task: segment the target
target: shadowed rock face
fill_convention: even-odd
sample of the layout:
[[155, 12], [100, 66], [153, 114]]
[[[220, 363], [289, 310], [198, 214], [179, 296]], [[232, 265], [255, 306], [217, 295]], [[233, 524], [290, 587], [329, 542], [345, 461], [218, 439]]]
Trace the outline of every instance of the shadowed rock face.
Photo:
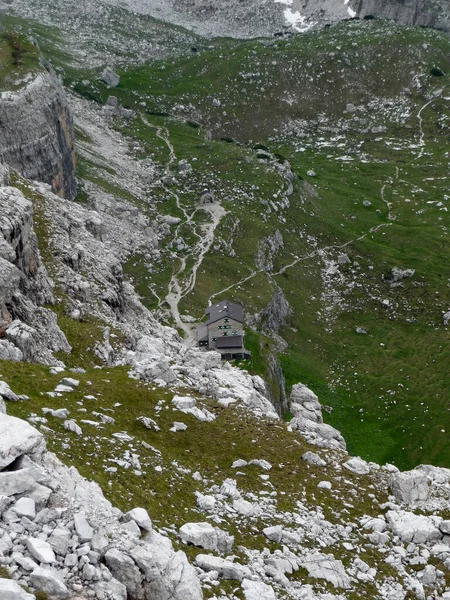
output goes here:
[[446, 31], [450, 31], [450, 12], [448, 0], [360, 0], [354, 3], [354, 8], [358, 17], [363, 18], [369, 15], [390, 19], [401, 24], [410, 25], [426, 26]]
[[55, 193], [72, 200], [76, 194], [75, 163], [73, 123], [65, 95], [55, 75], [43, 71], [18, 92], [5, 92], [0, 95], [0, 161], [16, 169], [25, 177], [50, 184]]

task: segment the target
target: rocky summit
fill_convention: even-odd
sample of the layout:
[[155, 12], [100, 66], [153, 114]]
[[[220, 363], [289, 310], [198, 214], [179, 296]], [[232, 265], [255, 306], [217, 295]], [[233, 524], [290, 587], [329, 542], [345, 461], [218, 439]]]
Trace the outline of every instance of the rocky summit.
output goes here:
[[440, 1], [349, 0], [139, 1], [16, 0], [2, 3], [0, 39], [0, 600], [450, 600], [450, 417], [448, 412], [450, 299], [447, 271], [450, 61], [448, 2]]

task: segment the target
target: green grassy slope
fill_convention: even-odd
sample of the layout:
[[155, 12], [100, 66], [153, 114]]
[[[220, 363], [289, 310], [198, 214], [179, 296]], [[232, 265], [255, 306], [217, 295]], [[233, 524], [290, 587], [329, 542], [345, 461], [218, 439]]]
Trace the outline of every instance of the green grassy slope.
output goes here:
[[[140, 142], [136, 158], [152, 157], [162, 174], [169, 158], [166, 144], [154, 132], [164, 127], [178, 159], [188, 159], [193, 173], [171, 186], [172, 194], [160, 186], [152, 188], [145, 211], [181, 216], [174, 194], [190, 214], [195, 212], [200, 192], [207, 183], [228, 213], [215, 231], [215, 241], [199, 268], [195, 289], [180, 302], [181, 312], [200, 318], [207, 300], [227, 297], [243, 303], [248, 314], [259, 312], [267, 303], [276, 284], [281, 287], [293, 310], [286, 326], [280, 332], [289, 348], [279, 355], [288, 386], [303, 380], [334, 410], [327, 418], [345, 434], [351, 452], [379, 462], [390, 461], [405, 469], [421, 462], [450, 466], [448, 388], [449, 330], [442, 325], [442, 313], [449, 309], [448, 235], [449, 47], [448, 36], [429, 30], [408, 28], [376, 21], [346, 23], [286, 40], [218, 41], [191, 55], [122, 68], [120, 86], [112, 92], [99, 83], [97, 71], [79, 70], [67, 64], [63, 69], [67, 85], [86, 98], [102, 104], [111, 93], [136, 114], [129, 122], [118, 119], [114, 125], [130, 142]], [[163, 315], [166, 306], [155, 298], [164, 298], [173, 267], [178, 268], [169, 248], [162, 248], [162, 260], [149, 268], [140, 255], [132, 256], [124, 268], [135, 280], [148, 307]], [[285, 245], [274, 259], [271, 273], [259, 272], [254, 260], [261, 240], [279, 230]], [[80, 175], [130, 201], [124, 191], [112, 189], [106, 170], [100, 178], [90, 165], [80, 160]], [[193, 248], [207, 215], [199, 210], [193, 216], [194, 227], [179, 229], [189, 248]], [[287, 159], [295, 176], [288, 205], [274, 207], [288, 187], [280, 169]], [[415, 276], [392, 285], [388, 278], [392, 268], [415, 269]], [[352, 261], [325, 275], [323, 270], [343, 252]], [[263, 351], [251, 366], [257, 372], [265, 372]], [[255, 332], [252, 344], [268, 344], [267, 338]], [[356, 334], [356, 327], [363, 327], [368, 334]], [[148, 292], [149, 281], [157, 295]], [[176, 162], [170, 167], [176, 176]]]

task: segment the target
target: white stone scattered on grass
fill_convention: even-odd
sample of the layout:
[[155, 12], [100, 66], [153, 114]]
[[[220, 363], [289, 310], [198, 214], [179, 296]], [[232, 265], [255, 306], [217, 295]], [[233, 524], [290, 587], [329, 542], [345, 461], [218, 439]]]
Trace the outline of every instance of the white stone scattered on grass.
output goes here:
[[83, 432], [82, 431], [81, 427], [73, 420], [65, 420], [63, 424], [64, 429], [65, 429], [74, 433], [79, 436], [81, 436]]
[[365, 475], [370, 473], [370, 468], [367, 462], [359, 457], [353, 457], [346, 461], [343, 465], [346, 469], [356, 474], [361, 475]]
[[196, 546], [221, 553], [226, 553], [230, 552], [234, 541], [234, 537], [229, 535], [228, 533], [218, 528], [214, 527], [209, 523], [205, 522], [201, 522], [197, 523], [185, 523], [179, 530], [179, 536], [184, 543], [192, 544]]
[[332, 485], [331, 482], [327, 481], [322, 481], [318, 483], [317, 487], [321, 489], [326, 489], [330, 490], [332, 489]]
[[333, 555], [325, 555], [320, 553], [316, 553], [302, 558], [301, 562], [301, 566], [306, 569], [311, 577], [319, 579], [323, 579], [333, 584], [335, 587], [347, 589], [351, 588], [351, 583], [346, 573], [344, 566], [340, 560], [335, 560]]
[[248, 462], [242, 459], [238, 459], [232, 463], [231, 468], [235, 469], [237, 468], [241, 468], [247, 466]]
[[185, 423], [179, 422], [174, 422], [172, 428], [171, 426], [170, 431], [174, 432], [183, 431], [187, 429], [187, 425]]
[[199, 567], [205, 571], [217, 571], [223, 579], [242, 581], [242, 579], [251, 577], [251, 573], [248, 567], [214, 556], [210, 555], [199, 554], [196, 558], [196, 562]]

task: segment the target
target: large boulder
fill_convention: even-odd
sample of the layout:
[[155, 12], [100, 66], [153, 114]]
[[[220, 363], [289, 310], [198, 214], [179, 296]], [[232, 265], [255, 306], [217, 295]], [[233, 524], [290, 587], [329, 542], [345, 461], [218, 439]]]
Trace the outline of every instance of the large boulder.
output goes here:
[[218, 528], [213, 527], [210, 523], [204, 522], [197, 523], [188, 523], [182, 526], [179, 530], [179, 537], [186, 543], [221, 553], [226, 553], [230, 552], [234, 541], [234, 537], [229, 535], [228, 533]]
[[392, 511], [387, 511], [386, 518], [390, 530], [404, 542], [412, 542], [418, 544], [437, 542], [442, 540], [443, 535], [438, 526], [443, 519], [436, 517], [430, 517], [422, 515], [417, 515], [411, 512], [405, 511]]
[[290, 410], [293, 416], [309, 420], [318, 423], [322, 423], [323, 421], [320, 402], [316, 394], [302, 383], [297, 383], [292, 388], [290, 399]]
[[249, 568], [245, 566], [215, 556], [200, 554], [196, 558], [196, 562], [199, 567], [206, 572], [213, 571], [217, 571], [222, 578], [225, 579], [241, 581], [245, 578], [249, 578], [251, 575]]
[[47, 594], [48, 598], [52, 600], [63, 600], [70, 597], [71, 595], [69, 591], [65, 585], [54, 572], [46, 568], [36, 567], [30, 576], [30, 581], [34, 588]]
[[37, 452], [42, 452], [45, 448], [45, 443], [43, 435], [37, 430], [26, 422], [15, 417], [0, 413], [0, 471], [12, 464], [17, 459], [27, 454], [33, 454]]
[[335, 560], [333, 555], [326, 555], [318, 553], [307, 556], [301, 561], [301, 566], [307, 570], [309, 575], [314, 578], [323, 579], [333, 584], [335, 587], [347, 589], [351, 588], [351, 583], [340, 560]]
[[407, 504], [428, 499], [429, 489], [426, 473], [416, 470], [410, 470], [412, 471], [394, 473], [391, 478], [390, 485], [392, 492], [396, 498], [398, 500]]
[[105, 557], [106, 564], [114, 577], [125, 586], [128, 594], [133, 600], [141, 600], [143, 597], [143, 589], [141, 585], [141, 575], [139, 569], [130, 556], [121, 552], [117, 548], [112, 548], [106, 552]]
[[10, 579], [0, 578], [0, 596], [1, 600], [35, 600], [35, 596], [27, 592], [14, 581]]

